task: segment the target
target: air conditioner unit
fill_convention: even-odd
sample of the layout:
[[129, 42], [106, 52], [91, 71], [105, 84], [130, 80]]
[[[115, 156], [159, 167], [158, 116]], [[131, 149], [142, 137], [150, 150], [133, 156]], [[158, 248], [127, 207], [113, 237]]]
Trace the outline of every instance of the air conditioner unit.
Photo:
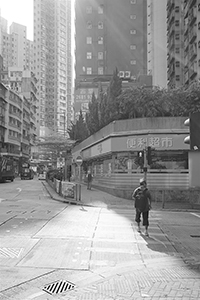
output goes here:
[[124, 71], [119, 71], [119, 76], [120, 78], [124, 78]]
[[131, 72], [129, 71], [125, 71], [125, 78], [130, 78], [131, 74]]
[[131, 78], [132, 80], [136, 81], [137, 77], [134, 75], [132, 75]]

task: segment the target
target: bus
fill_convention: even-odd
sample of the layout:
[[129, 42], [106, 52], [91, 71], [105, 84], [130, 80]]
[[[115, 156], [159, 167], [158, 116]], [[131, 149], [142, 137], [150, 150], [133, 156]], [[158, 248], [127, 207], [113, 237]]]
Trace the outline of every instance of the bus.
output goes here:
[[5, 182], [7, 180], [11, 180], [9, 181], [13, 182], [15, 178], [15, 174], [14, 163], [13, 157], [7, 156], [0, 156], [0, 182]]
[[30, 180], [34, 178], [34, 172], [30, 166], [31, 165], [27, 162], [23, 162], [21, 166], [21, 180], [25, 179], [29, 179]]

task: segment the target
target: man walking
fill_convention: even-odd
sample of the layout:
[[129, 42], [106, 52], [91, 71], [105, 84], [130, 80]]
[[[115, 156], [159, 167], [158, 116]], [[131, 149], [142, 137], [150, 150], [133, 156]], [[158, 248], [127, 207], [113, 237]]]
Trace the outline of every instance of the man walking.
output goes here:
[[140, 179], [140, 186], [134, 190], [133, 195], [132, 193], [132, 198], [135, 202], [136, 215], [135, 220], [137, 222], [138, 228], [138, 232], [141, 232], [140, 224], [141, 220], [141, 214], [142, 216], [143, 222], [143, 226], [145, 226], [145, 235], [148, 236], [149, 218], [149, 211], [151, 208], [151, 195], [147, 187], [146, 181], [144, 179]]

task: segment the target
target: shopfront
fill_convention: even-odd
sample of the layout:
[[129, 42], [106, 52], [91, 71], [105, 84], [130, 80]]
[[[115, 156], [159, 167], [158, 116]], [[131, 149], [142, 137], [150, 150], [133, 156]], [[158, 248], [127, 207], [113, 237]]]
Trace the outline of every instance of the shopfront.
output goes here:
[[[188, 134], [188, 129], [184, 127], [184, 118], [177, 118], [176, 123], [174, 118], [165, 118], [164, 123], [162, 118], [149, 119], [145, 119], [143, 124], [141, 120], [138, 125], [137, 119], [131, 120], [115, 121], [111, 131], [108, 127], [109, 132], [105, 136], [106, 128], [104, 128], [103, 137], [100, 131], [93, 138], [92, 136], [74, 148], [72, 155], [75, 161], [76, 156], [81, 155], [83, 159], [82, 172], [83, 177], [89, 167], [92, 170], [96, 184], [103, 186], [110, 186], [113, 188], [131, 188], [138, 185], [139, 180], [143, 175], [143, 162], [142, 157], [144, 148], [151, 147], [153, 150], [151, 163], [148, 165], [147, 176], [149, 186], [154, 188], [158, 186], [166, 188], [188, 188], [188, 154], [189, 146], [184, 143], [184, 139]], [[74, 163], [74, 170], [77, 168]]]

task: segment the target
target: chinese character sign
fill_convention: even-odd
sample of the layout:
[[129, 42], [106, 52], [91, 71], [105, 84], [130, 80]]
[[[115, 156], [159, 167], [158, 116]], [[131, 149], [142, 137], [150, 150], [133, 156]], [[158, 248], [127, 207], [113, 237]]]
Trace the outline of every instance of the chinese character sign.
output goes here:
[[153, 148], [172, 148], [173, 146], [173, 137], [167, 137], [151, 136], [149, 137], [138, 137], [128, 138], [127, 141], [127, 148], [130, 149], [134, 150], [135, 149], [142, 149], [149, 146]]

